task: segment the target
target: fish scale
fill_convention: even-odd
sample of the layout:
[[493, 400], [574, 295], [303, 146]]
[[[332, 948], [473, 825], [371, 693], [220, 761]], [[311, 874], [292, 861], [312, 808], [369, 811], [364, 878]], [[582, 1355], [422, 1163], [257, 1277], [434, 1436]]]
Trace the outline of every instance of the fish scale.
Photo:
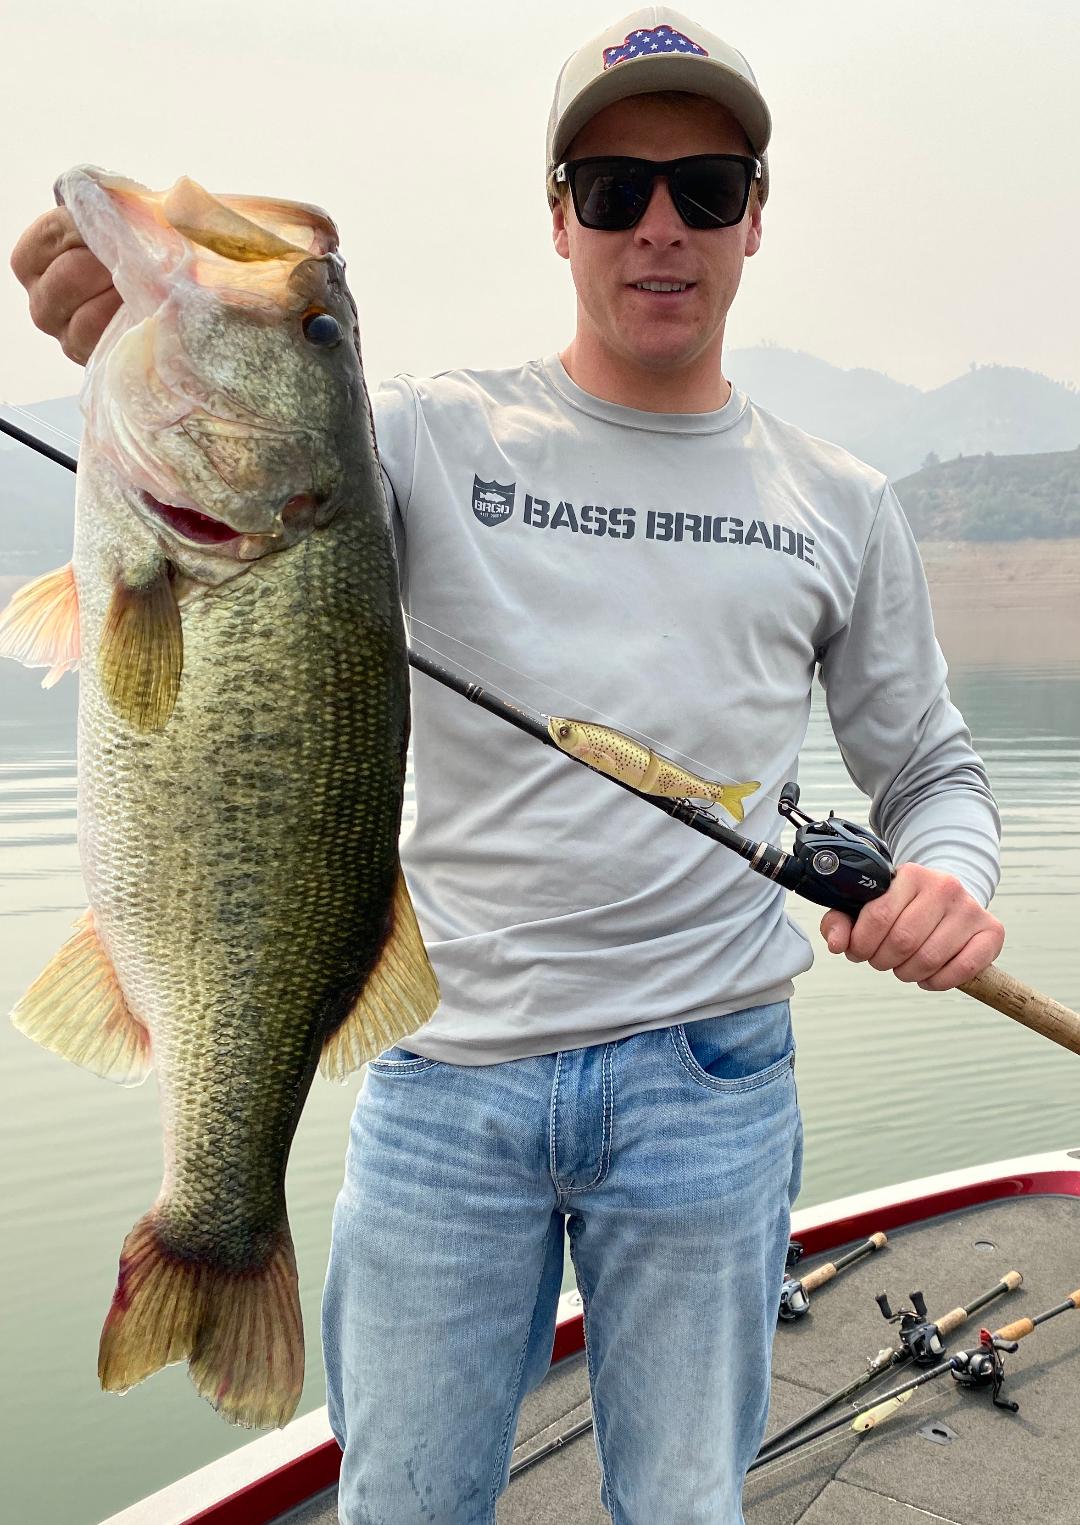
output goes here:
[[[172, 1249], [204, 1253], [209, 1233], [223, 1264], [239, 1267], [250, 1259], [245, 1244], [284, 1218], [284, 1161], [325, 1035], [341, 1018], [382, 940], [385, 912], [397, 873], [397, 829], [407, 717], [407, 688], [400, 678], [391, 691], [365, 683], [367, 673], [405, 664], [404, 638], [386, 562], [390, 547], [373, 556], [357, 516], [343, 511], [321, 535], [268, 562], [257, 580], [238, 578], [219, 594], [194, 598], [184, 608], [185, 679], [166, 731], [141, 736], [111, 710], [92, 664], [84, 669], [80, 730], [79, 816], [95, 842], [85, 880], [99, 928], [132, 1006], [164, 1040], [154, 1043], [169, 1158], [170, 1192], [159, 1214]], [[90, 462], [79, 493], [93, 498], [94, 511], [80, 513], [76, 558], [85, 650], [94, 650], [105, 609], [103, 569], [113, 556], [103, 484]], [[198, 884], [176, 872], [176, 844], [198, 842]], [[395, 759], [377, 788], [360, 788], [363, 756]], [[214, 1227], [223, 1204], [243, 1204], [227, 1240]], [[265, 653], [279, 679], [270, 683], [252, 653]], [[251, 1072], [266, 1072], [264, 1087], [249, 1084]], [[98, 872], [103, 854], [114, 868]]]

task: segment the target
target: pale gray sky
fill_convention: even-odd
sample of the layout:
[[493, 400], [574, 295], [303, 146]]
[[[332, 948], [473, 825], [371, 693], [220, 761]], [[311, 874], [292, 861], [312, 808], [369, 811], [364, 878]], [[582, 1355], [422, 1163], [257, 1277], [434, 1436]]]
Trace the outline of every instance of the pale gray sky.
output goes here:
[[[561, 347], [573, 329], [570, 271], [553, 252], [542, 185], [544, 129], [556, 72], [570, 51], [622, 13], [619, 0], [468, 1], [398, 0], [384, 6], [329, 0], [192, 0], [166, 7], [135, 0], [55, 0], [6, 8], [0, 64], [0, 125], [6, 150], [0, 214], [0, 400], [27, 401], [76, 391], [81, 373], [32, 324], [5, 257], [24, 226], [51, 203], [51, 181], [74, 162], [95, 162], [160, 189], [187, 173], [213, 190], [292, 197], [321, 203], [339, 223], [371, 381], [396, 372], [509, 364]], [[687, 0], [681, 8], [746, 53], [773, 112], [772, 181], [761, 252], [749, 263], [727, 328], [729, 348], [769, 341], [814, 352], [841, 366], [867, 365], [926, 388], [946, 382], [973, 362], [1017, 364], [1080, 385], [1080, 108], [1080, 31], [1075, 0], [911, 0], [892, 6], [865, 0]]]

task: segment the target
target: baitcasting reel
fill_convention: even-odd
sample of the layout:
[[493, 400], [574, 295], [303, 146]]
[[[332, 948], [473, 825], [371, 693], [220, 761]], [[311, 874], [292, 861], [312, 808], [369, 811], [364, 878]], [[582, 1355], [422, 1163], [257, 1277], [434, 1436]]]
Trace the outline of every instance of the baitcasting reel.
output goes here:
[[911, 1292], [911, 1308], [903, 1308], [894, 1313], [885, 1292], [878, 1294], [875, 1300], [887, 1321], [898, 1325], [898, 1334], [902, 1345], [915, 1364], [922, 1366], [936, 1365], [944, 1353], [944, 1346], [937, 1324], [929, 1319], [925, 1300], [921, 1290]]
[[[844, 1255], [822, 1265], [800, 1278], [790, 1274], [785, 1277], [780, 1294], [779, 1317], [782, 1321], [795, 1321], [808, 1313], [810, 1305], [810, 1293], [824, 1285], [868, 1255], [887, 1245], [887, 1236], [879, 1231]], [[802, 1254], [802, 1246], [791, 1240], [788, 1251], [788, 1271], [792, 1270], [792, 1250], [797, 1246], [796, 1265]]]
[[883, 840], [868, 828], [838, 817], [831, 812], [827, 820], [816, 820], [798, 808], [799, 785], [791, 781], [782, 788], [778, 810], [798, 828], [788, 861], [775, 876], [777, 882], [818, 904], [856, 914], [863, 904], [882, 895], [889, 888], [895, 872], [890, 852]]

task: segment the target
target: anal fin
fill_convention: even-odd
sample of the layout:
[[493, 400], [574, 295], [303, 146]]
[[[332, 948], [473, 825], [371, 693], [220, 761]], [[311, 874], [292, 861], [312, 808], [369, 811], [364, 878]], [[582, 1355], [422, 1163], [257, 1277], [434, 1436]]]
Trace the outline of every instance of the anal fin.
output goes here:
[[9, 657], [28, 667], [49, 667], [42, 686], [49, 688], [67, 671], [77, 666], [80, 653], [78, 600], [72, 564], [68, 564], [41, 576], [17, 590], [0, 617], [0, 655]]
[[41, 1046], [108, 1079], [124, 1085], [137, 1085], [147, 1077], [152, 1064], [149, 1032], [128, 1007], [111, 962], [94, 925], [92, 913], [88, 910], [75, 924], [77, 929], [22, 997], [11, 1014], [14, 1026]]
[[410, 1034], [430, 1018], [439, 1003], [438, 983], [426, 952], [403, 874], [400, 869], [393, 903], [391, 931], [381, 951], [379, 959], [344, 1021], [324, 1042], [319, 1069], [329, 1079], [344, 1081], [353, 1070]]

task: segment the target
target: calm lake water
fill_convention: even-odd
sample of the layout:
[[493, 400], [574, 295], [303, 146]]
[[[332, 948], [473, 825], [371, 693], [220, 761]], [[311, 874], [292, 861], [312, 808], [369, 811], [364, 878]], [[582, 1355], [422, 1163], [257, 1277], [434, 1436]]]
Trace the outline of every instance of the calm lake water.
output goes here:
[[[3, 1229], [0, 1246], [5, 1317], [4, 1484], [6, 1517], [39, 1525], [90, 1525], [250, 1438], [226, 1425], [194, 1394], [182, 1365], [160, 1373], [123, 1398], [100, 1394], [96, 1378], [97, 1336], [113, 1290], [121, 1239], [156, 1196], [162, 1170], [156, 1090], [116, 1088], [43, 1051], [0, 1021], [0, 1113]], [[1074, 1057], [959, 994], [931, 995], [825, 954], [801, 984], [794, 1009], [807, 1146], [803, 1205], [941, 1170], [1080, 1143], [1080, 1068]], [[1080, 656], [1054, 654], [1049, 646], [1044, 664], [1026, 669], [955, 669], [951, 686], [987, 762], [1005, 819], [1004, 881], [994, 906], [1009, 931], [1002, 966], [1073, 1007], [1080, 1007]], [[0, 662], [0, 1010], [6, 1011], [59, 947], [85, 904], [75, 842], [74, 681], [43, 694], [36, 675]], [[318, 1331], [319, 1301], [357, 1076], [342, 1088], [316, 1080], [296, 1138], [289, 1173], [289, 1210], [297, 1251], [309, 1354], [302, 1413], [324, 1402]], [[815, 714], [802, 765], [803, 803], [865, 820], [865, 802], [849, 784], [821, 709]], [[815, 907], [791, 905], [808, 932], [820, 919]]]

